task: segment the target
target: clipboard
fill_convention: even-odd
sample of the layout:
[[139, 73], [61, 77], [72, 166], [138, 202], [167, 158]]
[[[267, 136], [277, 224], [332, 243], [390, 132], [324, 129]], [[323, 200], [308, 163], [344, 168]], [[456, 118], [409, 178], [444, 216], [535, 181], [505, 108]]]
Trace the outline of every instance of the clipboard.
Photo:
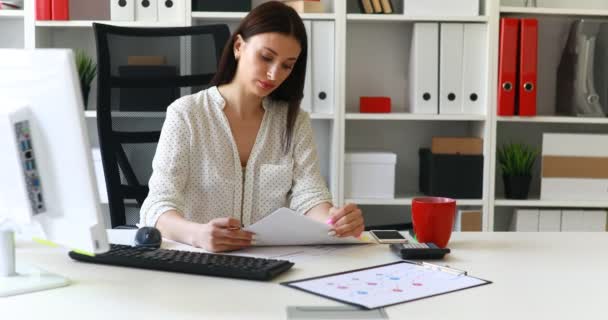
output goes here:
[[404, 260], [396, 262], [304, 279], [280, 283], [282, 285], [351, 305], [366, 309], [374, 309], [418, 300], [490, 284], [490, 281], [470, 276], [466, 271], [454, 269], [450, 267]]

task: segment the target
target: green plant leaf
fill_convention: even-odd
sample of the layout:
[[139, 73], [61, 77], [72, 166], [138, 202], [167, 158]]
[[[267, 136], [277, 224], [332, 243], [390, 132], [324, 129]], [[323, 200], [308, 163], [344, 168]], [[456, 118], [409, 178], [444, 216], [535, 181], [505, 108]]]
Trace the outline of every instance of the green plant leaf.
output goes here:
[[539, 152], [538, 150], [522, 143], [510, 143], [503, 146], [497, 150], [498, 161], [503, 175], [512, 176], [531, 176], [533, 167]]

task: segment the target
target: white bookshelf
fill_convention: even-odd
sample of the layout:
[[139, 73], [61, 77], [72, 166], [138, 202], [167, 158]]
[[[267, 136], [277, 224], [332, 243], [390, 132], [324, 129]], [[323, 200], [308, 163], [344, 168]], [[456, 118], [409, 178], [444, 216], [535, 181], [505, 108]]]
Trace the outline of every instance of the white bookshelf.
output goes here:
[[484, 115], [473, 115], [461, 114], [463, 115], [453, 114], [448, 115], [440, 114], [427, 114], [405, 113], [394, 113], [386, 114], [376, 113], [378, 114], [370, 113], [347, 113], [345, 116], [346, 120], [379, 120], [392, 121], [396, 120], [413, 121], [421, 120], [426, 121], [485, 121], [487, 117]]
[[371, 22], [477, 22], [481, 23], [489, 21], [487, 16], [458, 17], [444, 16], [429, 17], [425, 16], [414, 16], [402, 14], [367, 14], [351, 13], [346, 15], [347, 21]]
[[608, 9], [603, 10], [599, 9], [586, 9], [564, 8], [543, 8], [541, 7], [537, 8], [525, 7], [505, 6], [501, 6], [500, 10], [501, 14], [519, 14], [523, 15], [546, 16], [571, 16], [590, 17], [599, 18], [604, 17], [608, 17]]
[[[558, 41], [566, 25], [579, 18], [608, 18], [608, 6], [594, 9], [587, 0], [569, 1], [579, 9], [561, 8], [526, 8], [518, 6], [521, 0], [481, 0], [481, 15], [468, 17], [438, 16], [425, 17], [403, 14], [403, 0], [392, 0], [396, 14], [358, 14], [358, 0], [321, 0], [327, 5], [328, 13], [300, 15], [304, 20], [312, 23], [330, 21], [334, 23], [334, 54], [327, 57], [334, 60], [334, 91], [333, 110], [321, 113], [312, 111], [313, 128], [319, 151], [322, 173], [327, 178], [337, 206], [351, 201], [362, 206], [366, 215], [380, 222], [386, 217], [388, 224], [409, 215], [411, 199], [420, 195], [411, 190], [417, 190], [418, 148], [430, 146], [432, 136], [475, 136], [484, 139], [483, 193], [481, 199], [457, 199], [457, 205], [483, 209], [483, 231], [501, 230], [511, 212], [519, 207], [556, 208], [608, 208], [608, 201], [540, 201], [539, 159], [536, 166], [536, 175], [531, 184], [531, 200], [505, 200], [501, 174], [497, 168], [495, 153], [498, 147], [509, 140], [524, 141], [540, 148], [542, 132], [587, 132], [608, 133], [608, 118], [586, 118], [555, 115], [555, 68], [560, 54]], [[484, 25], [487, 29], [487, 72], [484, 76], [488, 84], [484, 110], [478, 114], [416, 114], [411, 112], [408, 99], [409, 50], [413, 24], [419, 22], [456, 23], [471, 23]], [[538, 117], [496, 117], [499, 22], [501, 16], [518, 17], [538, 17], [540, 22], [539, 47], [539, 76]], [[33, 0], [26, 0], [26, 9], [17, 11], [0, 10], [0, 44], [9, 42], [9, 47], [42, 48], [68, 47], [81, 48], [95, 57], [95, 42], [91, 26], [95, 22], [134, 27], [157, 27], [178, 26], [164, 23], [126, 22], [102, 20], [35, 21]], [[398, 154], [394, 199], [347, 198], [344, 194], [344, 154], [355, 149], [375, 149]], [[226, 23], [233, 31], [246, 13], [238, 12], [192, 12], [190, 2], [186, 0], [186, 21], [179, 26]], [[112, 115], [120, 126], [134, 124], [145, 127], [148, 123], [161, 123], [165, 112], [138, 112], [114, 111]], [[391, 96], [392, 114], [372, 114], [358, 113], [358, 96]], [[89, 109], [84, 112], [93, 146], [97, 144], [95, 100], [95, 84], [91, 91]], [[550, 0], [561, 5], [570, 0]], [[254, 6], [267, 0], [252, 0]]]
[[566, 201], [558, 200], [547, 200], [533, 199], [521, 200], [499, 199], [495, 199], [494, 205], [498, 207], [528, 207], [549, 208], [553, 207], [562, 208], [608, 208], [608, 200], [604, 201], [574, 201], [570, 200]]

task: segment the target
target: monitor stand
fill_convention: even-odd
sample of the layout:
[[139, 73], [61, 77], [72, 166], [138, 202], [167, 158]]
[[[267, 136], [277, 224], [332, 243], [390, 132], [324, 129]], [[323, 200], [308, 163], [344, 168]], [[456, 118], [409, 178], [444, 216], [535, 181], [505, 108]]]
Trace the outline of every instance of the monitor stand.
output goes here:
[[15, 269], [15, 249], [14, 232], [11, 230], [3, 230], [0, 226], [0, 297], [4, 297], [39, 291], [66, 286], [69, 284], [69, 280], [61, 276], [44, 271], [31, 266], [27, 266], [20, 264]]

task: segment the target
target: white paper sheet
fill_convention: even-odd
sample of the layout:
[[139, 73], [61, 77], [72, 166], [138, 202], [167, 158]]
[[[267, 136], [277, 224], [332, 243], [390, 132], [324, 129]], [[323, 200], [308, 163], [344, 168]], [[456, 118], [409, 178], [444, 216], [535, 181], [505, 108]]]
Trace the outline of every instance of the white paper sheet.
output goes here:
[[331, 228], [331, 226], [311, 219], [305, 216], [298, 214], [294, 211], [288, 208], [280, 208], [266, 217], [247, 227], [244, 230], [256, 233], [256, 246], [272, 246], [295, 245], [337, 244], [360, 244], [369, 243], [364, 239], [360, 239], [353, 237], [340, 238], [327, 235]]

